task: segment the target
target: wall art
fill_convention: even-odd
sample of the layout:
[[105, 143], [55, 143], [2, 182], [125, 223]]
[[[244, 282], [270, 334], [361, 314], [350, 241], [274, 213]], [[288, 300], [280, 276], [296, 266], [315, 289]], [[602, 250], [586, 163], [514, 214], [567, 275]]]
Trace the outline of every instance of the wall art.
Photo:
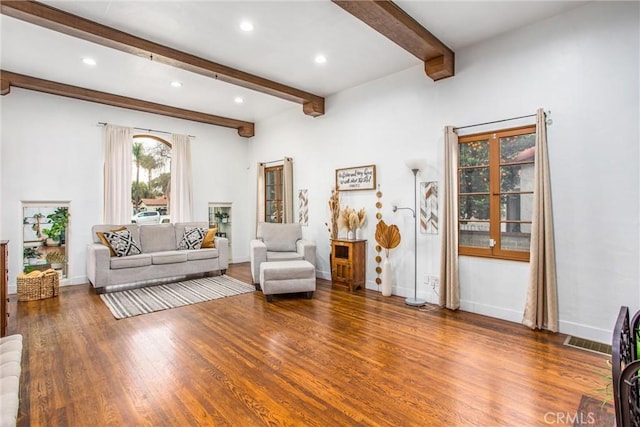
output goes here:
[[431, 182], [424, 182], [420, 183], [420, 225], [421, 233], [428, 234], [438, 234], [438, 181], [433, 181]]
[[298, 222], [305, 226], [308, 225], [308, 189], [299, 189], [298, 192]]
[[368, 166], [363, 166], [339, 169], [336, 169], [336, 188], [340, 191], [363, 190], [372, 190], [376, 188], [376, 169], [375, 165], [366, 165]]

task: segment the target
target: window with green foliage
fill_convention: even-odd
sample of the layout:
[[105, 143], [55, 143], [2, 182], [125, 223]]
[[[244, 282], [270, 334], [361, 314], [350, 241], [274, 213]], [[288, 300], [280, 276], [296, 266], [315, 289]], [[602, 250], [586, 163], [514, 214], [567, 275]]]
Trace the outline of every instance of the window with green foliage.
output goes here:
[[284, 189], [283, 184], [283, 176], [284, 166], [281, 165], [277, 166], [269, 167], [265, 169], [265, 222], [280, 223], [284, 223], [284, 210], [283, 194]]
[[535, 144], [535, 125], [527, 126], [459, 137], [459, 254], [517, 260], [528, 261], [531, 236], [531, 226], [533, 205]]
[[157, 137], [148, 135], [134, 135], [132, 159], [133, 163], [132, 184], [132, 199], [133, 209], [132, 216], [142, 211], [157, 211], [162, 215], [168, 215], [170, 194], [170, 177], [171, 147], [169, 142]]

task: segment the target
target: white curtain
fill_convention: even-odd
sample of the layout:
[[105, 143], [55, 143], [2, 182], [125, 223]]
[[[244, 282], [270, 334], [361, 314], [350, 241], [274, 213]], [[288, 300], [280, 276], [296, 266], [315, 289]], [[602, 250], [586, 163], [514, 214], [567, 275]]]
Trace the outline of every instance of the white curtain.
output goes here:
[[169, 202], [171, 223], [192, 221], [193, 208], [192, 171], [190, 140], [187, 135], [182, 135], [172, 134], [172, 141], [171, 179], [170, 186], [170, 198]]
[[266, 197], [265, 192], [265, 163], [258, 163], [257, 168], [257, 188], [256, 211], [256, 225], [261, 222], [264, 222], [266, 213], [265, 210]]
[[132, 177], [132, 128], [116, 126], [107, 124], [104, 129], [104, 205], [103, 220], [105, 224], [130, 224], [133, 211], [131, 191]]
[[446, 126], [445, 130], [444, 145], [444, 180], [443, 213], [440, 280], [439, 297], [439, 305], [454, 310], [458, 309], [460, 305], [459, 274], [458, 265], [458, 158], [459, 154], [458, 137], [452, 126]]
[[553, 332], [558, 332], [558, 310], [556, 270], [553, 221], [552, 214], [550, 177], [546, 131], [546, 119], [543, 109], [537, 110], [536, 128], [534, 186], [534, 196], [532, 222], [530, 254], [530, 267], [529, 280], [526, 303], [523, 318], [523, 324], [533, 329], [546, 329]]
[[293, 214], [293, 160], [290, 158], [284, 158], [283, 177], [283, 194], [284, 214], [283, 223], [292, 223], [296, 221]]

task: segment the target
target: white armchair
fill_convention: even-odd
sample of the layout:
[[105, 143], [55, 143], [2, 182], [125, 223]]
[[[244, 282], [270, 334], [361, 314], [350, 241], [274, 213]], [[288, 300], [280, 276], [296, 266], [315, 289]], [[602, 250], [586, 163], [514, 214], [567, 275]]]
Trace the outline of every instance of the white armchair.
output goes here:
[[294, 223], [283, 224], [279, 223], [259, 223], [257, 229], [257, 234], [256, 238], [250, 242], [250, 254], [251, 268], [253, 283], [257, 285], [260, 281], [260, 264], [264, 262], [269, 262], [299, 260], [305, 260], [311, 263], [315, 269], [316, 263], [316, 247], [315, 242], [308, 240], [302, 239], [302, 229], [300, 224]]

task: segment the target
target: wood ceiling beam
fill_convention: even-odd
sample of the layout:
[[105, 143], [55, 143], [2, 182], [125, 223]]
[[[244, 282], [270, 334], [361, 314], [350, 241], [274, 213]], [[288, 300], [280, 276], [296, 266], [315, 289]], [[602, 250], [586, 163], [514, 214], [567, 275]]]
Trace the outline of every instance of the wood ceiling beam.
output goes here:
[[312, 116], [320, 116], [324, 114], [324, 98], [301, 90], [207, 60], [118, 30], [34, 1], [4, 1], [0, 2], [0, 12], [8, 16], [85, 40], [149, 59], [232, 84], [250, 89], [302, 105], [304, 114]]
[[19, 74], [4, 70], [0, 70], [0, 80], [2, 84], [2, 95], [8, 94], [11, 87], [15, 87], [97, 103], [140, 111], [172, 117], [230, 128], [237, 129], [239, 136], [249, 138], [255, 135], [255, 123], [243, 121], [165, 105], [79, 87]]
[[331, 0], [337, 5], [403, 48], [425, 63], [425, 74], [435, 81], [453, 76], [455, 68], [455, 57], [454, 52], [394, 3], [388, 0]]

